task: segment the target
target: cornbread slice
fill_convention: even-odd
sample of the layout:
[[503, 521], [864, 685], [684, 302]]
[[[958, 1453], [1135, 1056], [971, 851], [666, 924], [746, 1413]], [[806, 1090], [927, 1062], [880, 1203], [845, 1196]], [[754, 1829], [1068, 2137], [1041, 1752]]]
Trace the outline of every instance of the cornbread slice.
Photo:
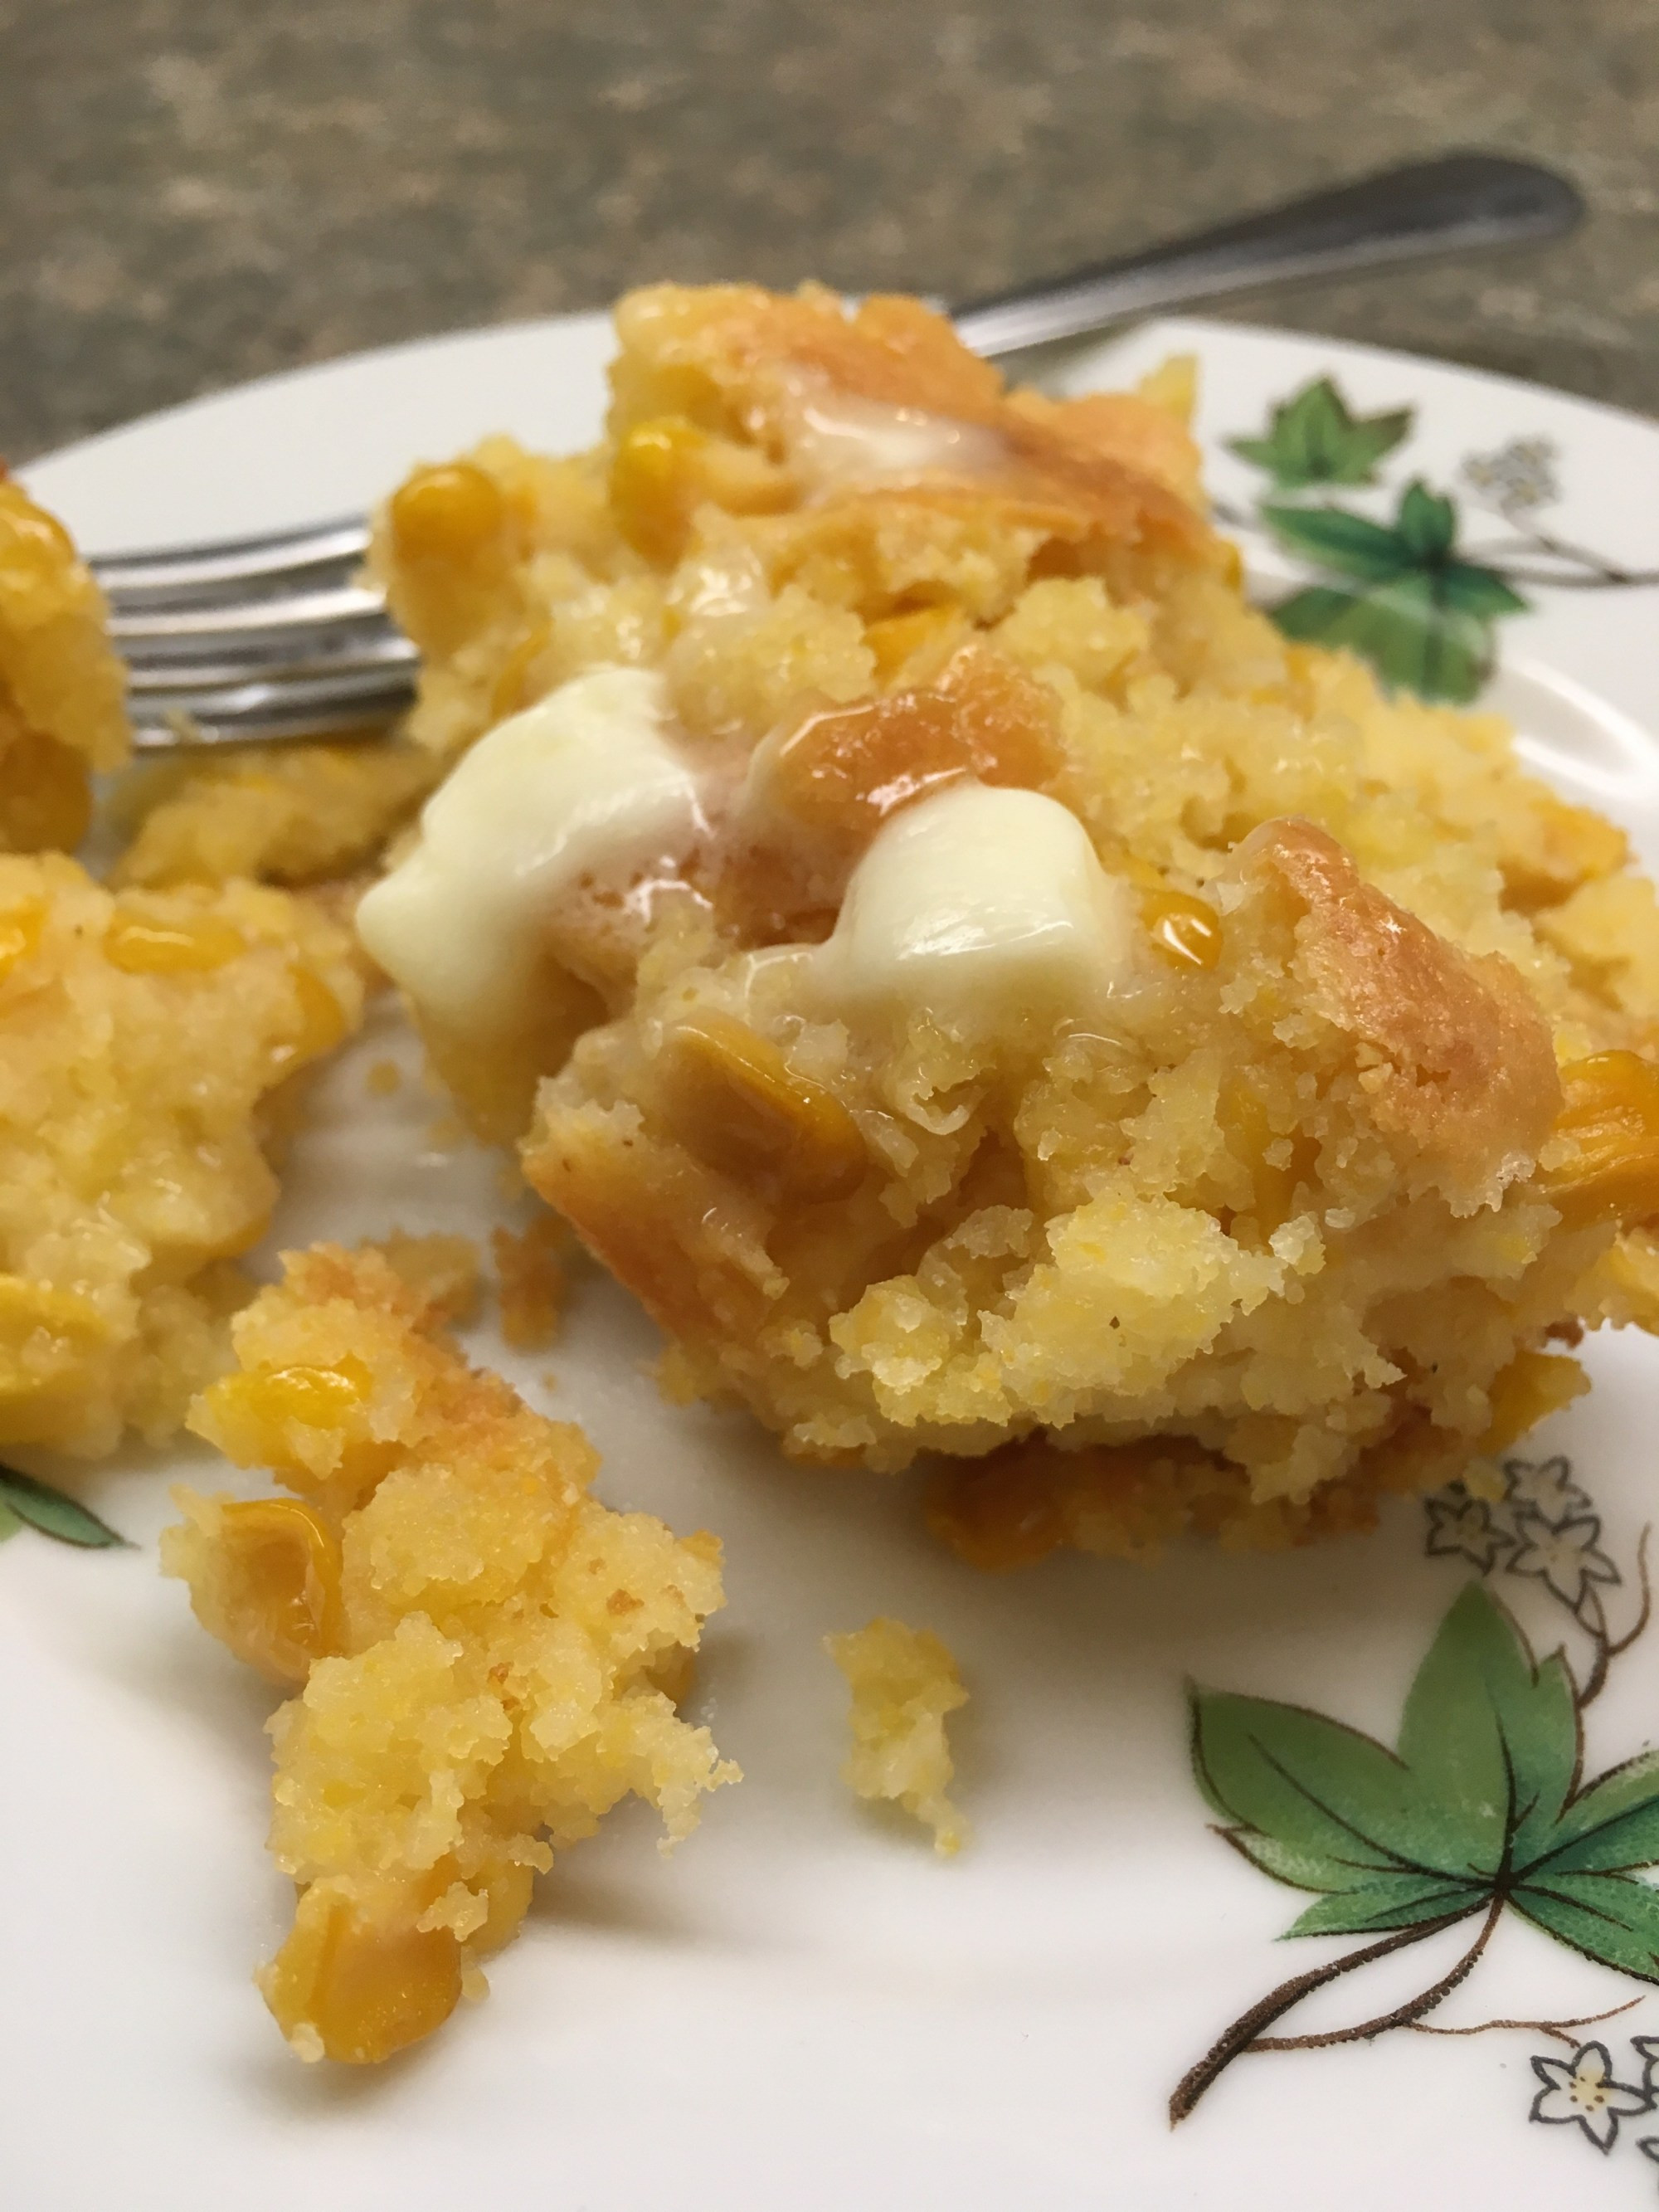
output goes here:
[[126, 757], [130, 744], [122, 665], [108, 642], [103, 597], [62, 524], [32, 501], [0, 466], [0, 853], [74, 848], [86, 833], [91, 810], [89, 772], [115, 768]]
[[848, 1719], [853, 1745], [842, 1772], [848, 1787], [863, 1800], [894, 1802], [933, 1832], [935, 1850], [942, 1856], [954, 1856], [969, 1838], [969, 1826], [947, 1794], [955, 1770], [946, 1738], [945, 1717], [969, 1701], [955, 1659], [938, 1636], [890, 1618], [877, 1618], [859, 1631], [826, 1636], [824, 1648], [848, 1680], [852, 1694]]
[[517, 1932], [535, 1875], [630, 1793], [658, 1808], [671, 1845], [696, 1825], [702, 1793], [738, 1777], [708, 1735], [675, 1714], [705, 1618], [722, 1603], [718, 1540], [702, 1533], [679, 1540], [652, 1516], [610, 1511], [587, 1495], [599, 1461], [578, 1428], [534, 1414], [498, 1376], [472, 1369], [439, 1331], [443, 1311], [379, 1251], [325, 1246], [285, 1257], [283, 1284], [264, 1291], [233, 1325], [240, 1367], [196, 1401], [190, 1425], [240, 1466], [268, 1465], [292, 1495], [240, 1502], [177, 1492], [188, 1517], [163, 1537], [164, 1570], [187, 1581], [197, 1616], [238, 1656], [295, 1695], [276, 1712], [272, 1851], [300, 1889], [293, 1932], [258, 1978], [270, 2009], [299, 2056], [371, 2063], [428, 2034], [480, 1983], [476, 1961]]
[[225, 1315], [247, 1291], [233, 1261], [264, 1235], [277, 1187], [268, 1154], [292, 1079], [356, 1027], [362, 999], [358, 957], [347, 933], [305, 902], [246, 884], [208, 890], [111, 894], [63, 855], [0, 855], [0, 1443], [44, 1444], [88, 1455], [109, 1450], [129, 1425], [155, 1442], [176, 1430], [191, 1397], [226, 1359]]
[[410, 994], [438, 1066], [479, 1127], [522, 1142], [529, 1179], [670, 1333], [669, 1390], [746, 1402], [798, 1457], [899, 1468], [923, 1451], [973, 1464], [935, 1489], [934, 1525], [988, 1565], [1067, 1544], [1137, 1552], [1188, 1528], [1272, 1546], [1369, 1522], [1382, 1492], [1443, 1480], [1570, 1396], [1581, 1378], [1565, 1348], [1596, 1320], [1659, 1322], [1659, 914], [1616, 829], [1526, 775], [1501, 722], [1385, 696], [1358, 660], [1287, 641], [1243, 598], [1238, 559], [1204, 517], [1177, 370], [1137, 392], [1062, 402], [1010, 390], [917, 302], [659, 286], [622, 302], [606, 441], [575, 461], [543, 462], [501, 441], [410, 480], [381, 520], [375, 558], [428, 659], [415, 736], [457, 762], [407, 859], [362, 903], [365, 941]]

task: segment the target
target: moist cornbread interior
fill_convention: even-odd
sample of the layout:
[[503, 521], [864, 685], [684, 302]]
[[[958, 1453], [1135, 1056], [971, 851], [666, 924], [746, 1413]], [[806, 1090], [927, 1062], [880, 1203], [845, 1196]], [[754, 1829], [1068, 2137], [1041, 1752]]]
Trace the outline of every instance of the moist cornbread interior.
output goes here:
[[233, 1325], [239, 1365], [197, 1401], [190, 1424], [239, 1465], [270, 1467], [289, 1495], [238, 1500], [175, 1492], [188, 1517], [162, 1538], [165, 1569], [185, 1580], [202, 1622], [261, 1674], [295, 1693], [276, 1714], [271, 1850], [299, 1889], [293, 1930], [258, 1978], [272, 2013], [301, 2057], [372, 2063], [440, 2026], [464, 1993], [482, 1994], [477, 1961], [517, 1932], [536, 1873], [630, 1793], [658, 1808], [671, 1843], [696, 1826], [702, 1793], [738, 1777], [708, 1735], [677, 1717], [705, 1617], [722, 1604], [718, 1541], [701, 1533], [679, 1540], [651, 1516], [610, 1511], [586, 1494], [599, 1461], [580, 1429], [536, 1415], [498, 1376], [471, 1368], [441, 1332], [443, 1308], [422, 1286], [453, 1273], [453, 1256], [404, 1239], [396, 1267], [382, 1251], [324, 1247], [286, 1256], [283, 1282], [262, 1292]]
[[224, 1316], [250, 1290], [234, 1262], [264, 1236], [278, 1188], [270, 1159], [290, 1117], [295, 1079], [356, 1026], [363, 999], [360, 962], [349, 931], [305, 901], [252, 884], [112, 894], [66, 856], [0, 855], [0, 1444], [37, 1443], [88, 1455], [110, 1450], [129, 1425], [155, 1442], [178, 1427], [190, 1398], [224, 1363]]
[[[1066, 1542], [1134, 1551], [1191, 1526], [1270, 1546], [1368, 1521], [1378, 1491], [1443, 1481], [1583, 1386], [1569, 1347], [1585, 1322], [1659, 1319], [1659, 1262], [1647, 1224], [1659, 1204], [1659, 926], [1619, 830], [1524, 774], [1501, 721], [1386, 696], [1357, 659], [1288, 642], [1245, 600], [1237, 555], [1206, 520], [1179, 363], [1137, 392], [1062, 401], [1013, 390], [915, 301], [659, 286], [622, 302], [607, 436], [592, 453], [550, 461], [499, 439], [406, 483], [382, 519], [375, 558], [427, 663], [413, 734], [445, 758], [596, 668], [653, 671], [673, 742], [704, 779], [704, 827], [686, 850], [544, 917], [539, 989], [493, 1040], [454, 1034], [413, 995], [436, 1062], [483, 1129], [522, 1140], [529, 1179], [670, 1333], [670, 1392], [746, 1403], [800, 1459], [898, 1469], [925, 1451], [966, 1463], [935, 1495], [935, 1525], [988, 1565]], [[958, 785], [1045, 796], [1079, 823], [1131, 928], [1121, 988], [1104, 1006], [870, 1005], [836, 996], [829, 959], [848, 885], [907, 817]]]

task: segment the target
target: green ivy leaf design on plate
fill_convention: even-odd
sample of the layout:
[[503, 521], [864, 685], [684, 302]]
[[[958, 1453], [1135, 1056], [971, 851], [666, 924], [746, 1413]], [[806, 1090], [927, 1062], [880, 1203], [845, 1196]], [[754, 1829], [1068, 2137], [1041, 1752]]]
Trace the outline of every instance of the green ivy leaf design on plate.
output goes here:
[[47, 1536], [80, 1548], [93, 1549], [125, 1546], [126, 1540], [84, 1505], [64, 1492], [10, 1468], [0, 1465], [0, 1541], [25, 1524]]
[[[1636, 1877], [1659, 1862], [1659, 1752], [1650, 1752], [1580, 1786], [1583, 1695], [1559, 1651], [1536, 1661], [1514, 1619], [1482, 1582], [1468, 1584], [1449, 1611], [1407, 1693], [1395, 1748], [1301, 1706], [1195, 1688], [1189, 1692], [1194, 1775], [1229, 1843], [1264, 1873], [1317, 1896], [1287, 1930], [1289, 1936], [1370, 1935], [1382, 1939], [1285, 1984], [1241, 2017], [1182, 2082], [1171, 2102], [1172, 2118], [1182, 2119], [1231, 2061], [1243, 2052], [1358, 2040], [1420, 2019], [1472, 1971], [1506, 1908], [1607, 1967], [1659, 1984], [1659, 1889]], [[1458, 1966], [1416, 2000], [1355, 2028], [1311, 2037], [1270, 2037], [1263, 2032], [1314, 1990], [1376, 1958], [1476, 1917], [1480, 1929]]]
[[1354, 416], [1332, 379], [1322, 376], [1273, 410], [1267, 435], [1257, 438], [1236, 438], [1229, 441], [1231, 451], [1269, 474], [1277, 490], [1295, 490], [1318, 484], [1364, 485], [1376, 482], [1376, 465], [1409, 435], [1414, 411], [1409, 407], [1367, 417]]
[[1299, 641], [1348, 647], [1370, 660], [1387, 682], [1429, 699], [1465, 703], [1474, 696], [1490, 670], [1493, 657], [1492, 623], [1502, 616], [1524, 611], [1528, 604], [1496, 570], [1457, 557], [1455, 504], [1415, 479], [1404, 489], [1391, 526], [1334, 507], [1268, 503], [1261, 517], [1287, 549], [1319, 568], [1352, 580], [1344, 586], [1314, 586], [1291, 594], [1270, 610], [1275, 623], [1285, 635]]

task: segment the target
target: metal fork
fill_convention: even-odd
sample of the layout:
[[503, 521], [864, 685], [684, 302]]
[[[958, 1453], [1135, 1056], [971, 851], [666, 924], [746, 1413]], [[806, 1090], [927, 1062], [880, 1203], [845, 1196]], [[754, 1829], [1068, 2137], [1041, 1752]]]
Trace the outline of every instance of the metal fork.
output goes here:
[[[418, 650], [392, 622], [380, 589], [358, 574], [370, 537], [366, 520], [347, 520], [210, 544], [94, 558], [91, 563], [111, 602], [112, 635], [130, 669], [130, 708], [142, 750], [385, 734], [415, 693]], [[1583, 216], [1583, 204], [1570, 183], [1541, 167], [1489, 155], [1457, 153], [1300, 198], [1244, 220], [951, 310], [958, 335], [978, 353], [994, 358], [1097, 330], [1127, 318], [1288, 281], [1340, 274], [1445, 252], [1534, 240], [1569, 232]]]

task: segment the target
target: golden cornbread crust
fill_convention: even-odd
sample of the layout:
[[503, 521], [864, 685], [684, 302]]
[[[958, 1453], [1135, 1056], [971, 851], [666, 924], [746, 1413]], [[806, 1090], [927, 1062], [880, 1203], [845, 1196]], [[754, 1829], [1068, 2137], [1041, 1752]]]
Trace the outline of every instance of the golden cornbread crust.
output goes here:
[[131, 735], [125, 709], [125, 672], [107, 639], [103, 596], [61, 524], [31, 501], [0, 466], [0, 853], [75, 848], [85, 833], [91, 810], [89, 771], [113, 769], [127, 757]]
[[362, 1004], [359, 968], [349, 934], [306, 902], [246, 883], [210, 890], [112, 895], [64, 856], [0, 856], [0, 1443], [43, 1444], [87, 1455], [108, 1451], [128, 1425], [155, 1442], [176, 1430], [189, 1399], [225, 1362], [224, 1316], [247, 1292], [233, 1261], [263, 1236], [277, 1189], [268, 1153], [292, 1079], [356, 1026]]
[[[660, 670], [686, 757], [709, 763], [711, 791], [762, 747], [758, 769], [637, 934], [632, 972], [558, 969], [540, 1042], [515, 1039], [495, 1065], [426, 1024], [435, 1060], [496, 1136], [542, 1083], [523, 1158], [530, 1180], [671, 1333], [670, 1392], [745, 1401], [798, 1457], [897, 1468], [924, 1451], [980, 1463], [970, 1501], [936, 1496], [935, 1524], [988, 1565], [1018, 1556], [1021, 1498], [1053, 1541], [1137, 1552], [1187, 1528], [1271, 1546], [1365, 1523], [1382, 1492], [1444, 1480], [1570, 1396], [1577, 1364], [1546, 1347], [1592, 1322], [1659, 1320], [1659, 916], [1618, 830], [1527, 775], [1502, 722], [1386, 696], [1357, 659], [1286, 641], [1243, 598], [1237, 557], [1204, 519], [1179, 364], [1132, 392], [1062, 403], [1012, 392], [917, 302], [659, 286], [623, 301], [605, 443], [556, 463], [497, 440], [404, 486], [380, 521], [374, 558], [428, 661], [413, 734], [444, 756], [586, 669], [614, 663]], [[1110, 1015], [969, 1034], [923, 1006], [894, 1025], [826, 1002], [809, 949], [830, 933], [850, 872], [893, 814], [964, 778], [1039, 791], [1068, 808], [1138, 906], [1143, 933]], [[949, 430], [908, 472], [825, 469], [821, 432], [878, 418]]]
[[675, 1714], [705, 1618], [722, 1604], [718, 1541], [704, 1534], [678, 1540], [649, 1515], [611, 1512], [587, 1495], [599, 1461], [579, 1429], [539, 1417], [497, 1376], [472, 1369], [440, 1332], [443, 1308], [423, 1297], [413, 1255], [326, 1247], [285, 1256], [283, 1284], [264, 1291], [234, 1324], [239, 1370], [207, 1390], [190, 1424], [239, 1465], [269, 1465], [293, 1497], [241, 1502], [177, 1493], [189, 1517], [163, 1538], [164, 1566], [185, 1580], [203, 1624], [266, 1675], [300, 1692], [276, 1713], [272, 1851], [300, 1889], [294, 1932], [258, 1978], [275, 2016], [300, 2056], [371, 2063], [431, 2032], [476, 1982], [476, 1960], [514, 1935], [529, 1903], [532, 1877], [630, 1793], [659, 1808], [670, 1844], [696, 1826], [702, 1794], [738, 1776], [708, 1735]]

